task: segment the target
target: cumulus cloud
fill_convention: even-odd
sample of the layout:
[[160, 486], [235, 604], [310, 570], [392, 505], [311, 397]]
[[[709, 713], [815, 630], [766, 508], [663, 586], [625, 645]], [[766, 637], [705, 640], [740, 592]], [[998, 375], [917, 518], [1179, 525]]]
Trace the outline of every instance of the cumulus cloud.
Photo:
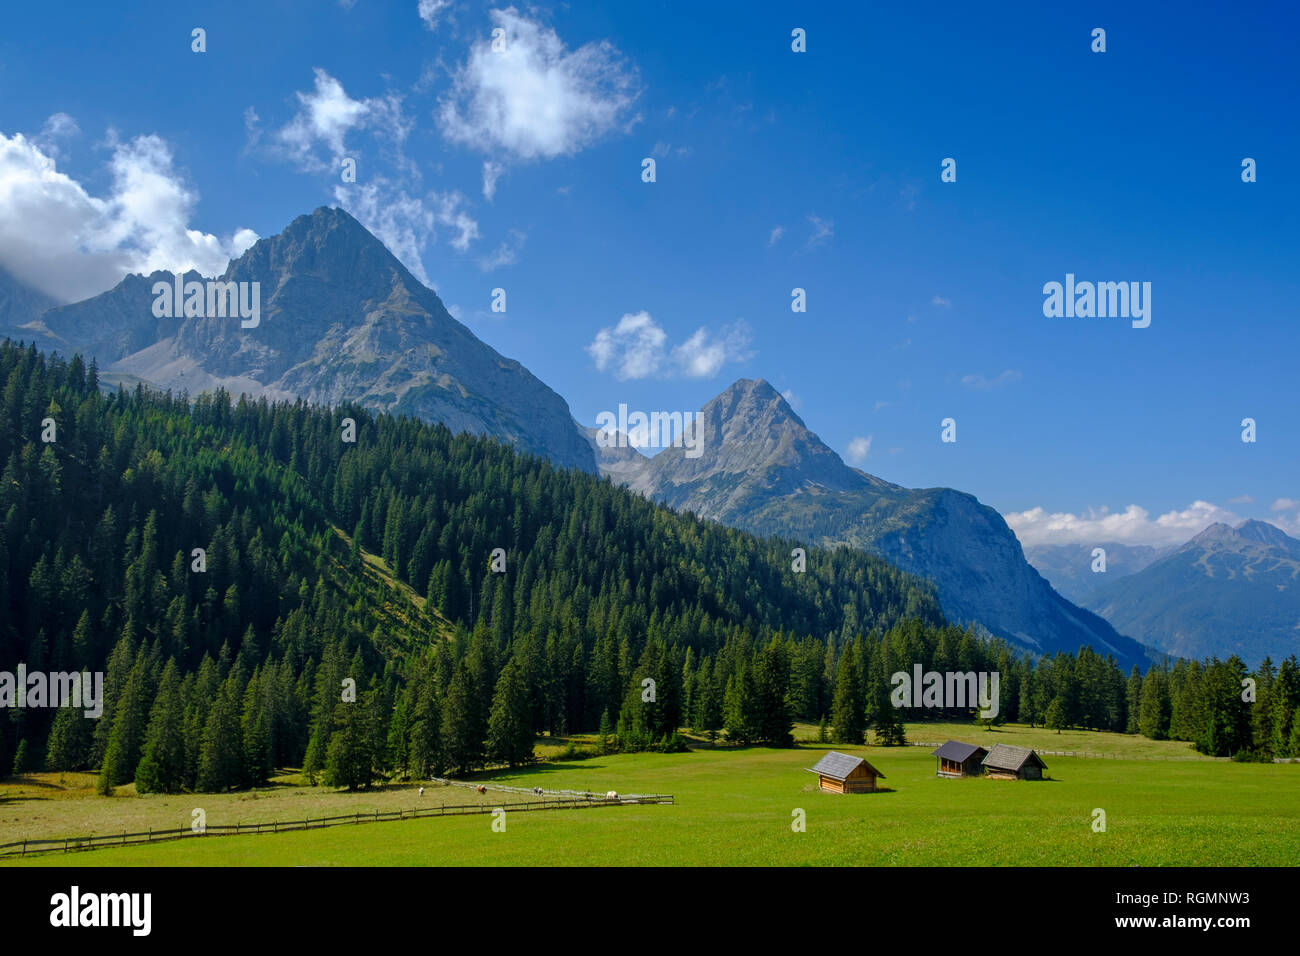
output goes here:
[[444, 136], [484, 152], [504, 151], [521, 159], [551, 158], [574, 154], [625, 122], [627, 111], [638, 94], [636, 72], [608, 41], [592, 42], [570, 51], [555, 31], [522, 15], [512, 7], [490, 12], [495, 27], [504, 31], [504, 50], [494, 52], [490, 38], [473, 46], [465, 64], [453, 73], [451, 92], [439, 102], [438, 117]]
[[[98, 197], [57, 167], [56, 158], [22, 134], [0, 135], [0, 262], [20, 280], [60, 301], [72, 301], [102, 292], [132, 272], [196, 270], [211, 277], [224, 272], [230, 258], [239, 255], [258, 238], [251, 230], [241, 229], [224, 239], [189, 227], [198, 195], [175, 168], [169, 144], [153, 134], [122, 141], [109, 134], [108, 189]], [[42, 135], [66, 136], [76, 124], [58, 114], [47, 122]]]
[[1284, 497], [1280, 497], [1274, 501], [1270, 507], [1270, 510], [1275, 513], [1285, 511], [1300, 510], [1300, 501], [1293, 499]]
[[1239, 524], [1243, 518], [1229, 510], [1201, 499], [1186, 508], [1173, 510], [1154, 517], [1145, 509], [1135, 504], [1128, 505], [1123, 511], [1113, 512], [1104, 507], [1079, 514], [1064, 512], [1050, 513], [1040, 507], [1004, 515], [1005, 519], [1024, 546], [1044, 544], [1065, 544], [1113, 542], [1165, 546], [1183, 543], [1213, 523]]
[[747, 349], [750, 339], [749, 326], [742, 321], [724, 326], [716, 336], [703, 327], [699, 328], [687, 341], [673, 348], [671, 358], [680, 373], [690, 378], [708, 378], [714, 376], [726, 363], [746, 360], [753, 355]]
[[[1019, 381], [1022, 376], [1020, 371], [1009, 369], [991, 379], [979, 374], [969, 374], [962, 377], [961, 383], [964, 387], [979, 390], [992, 390]], [[907, 340], [909, 345], [911, 340]]]
[[864, 464], [870, 453], [872, 442], [872, 436], [856, 436], [850, 442], [847, 449], [847, 458], [851, 464], [858, 465]]
[[[346, 143], [347, 135], [355, 130], [367, 129], [383, 142], [398, 165], [406, 165], [401, 149], [414, 124], [403, 113], [400, 97], [395, 94], [358, 100], [348, 95], [341, 82], [322, 69], [316, 67], [314, 71], [314, 89], [309, 92], [295, 92], [300, 107], [290, 121], [275, 134], [275, 141], [280, 151], [304, 170], [315, 172], [338, 169], [341, 158], [351, 155]], [[250, 143], [254, 131], [250, 127]], [[254, 111], [252, 121], [258, 119]]]
[[717, 335], [702, 327], [683, 343], [669, 348], [667, 333], [644, 311], [625, 314], [615, 326], [600, 329], [587, 348], [599, 371], [610, 371], [620, 380], [647, 378], [660, 373], [695, 378], [713, 377], [725, 364], [750, 358], [747, 348], [750, 338], [748, 326], [742, 321], [723, 327]]

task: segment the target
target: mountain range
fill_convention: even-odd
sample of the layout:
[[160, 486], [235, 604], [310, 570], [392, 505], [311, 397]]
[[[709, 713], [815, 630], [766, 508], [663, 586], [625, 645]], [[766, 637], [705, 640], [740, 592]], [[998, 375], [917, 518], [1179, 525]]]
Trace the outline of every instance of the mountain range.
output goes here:
[[[1142, 570], [1172, 550], [1148, 545], [1133, 545], [1117, 542], [1103, 542], [1096, 544], [1050, 544], [1028, 545], [1024, 547], [1025, 555], [1030, 564], [1044, 576], [1058, 592], [1073, 602], [1088, 607], [1088, 598], [1102, 585]], [[1093, 553], [1098, 546], [1104, 550], [1106, 563], [1105, 571], [1093, 570], [1096, 560]]]
[[680, 443], [647, 458], [632, 448], [602, 449], [600, 471], [631, 489], [678, 509], [761, 535], [776, 535], [819, 546], [851, 546], [876, 554], [904, 570], [935, 582], [944, 613], [957, 624], [976, 623], [988, 632], [1036, 653], [1075, 650], [1084, 643], [1127, 664], [1144, 662], [1148, 652], [1098, 616], [1067, 601], [1026, 561], [1018, 540], [999, 513], [968, 494], [946, 488], [908, 489], [850, 467], [811, 431], [783, 398], [765, 379], [739, 380], [704, 406], [696, 426], [704, 429], [700, 456], [691, 458]]
[[[948, 488], [908, 489], [849, 466], [814, 434], [773, 387], [761, 379], [739, 380], [708, 403], [701, 412], [702, 454], [694, 458], [678, 445], [649, 458], [632, 447], [602, 448], [595, 432], [576, 423], [565, 400], [525, 368], [481, 342], [361, 224], [340, 209], [321, 207], [233, 259], [220, 281], [260, 283], [261, 323], [254, 331], [227, 317], [156, 318], [153, 287], [176, 279], [170, 272], [126, 276], [116, 287], [82, 302], [59, 306], [0, 270], [0, 332], [47, 350], [94, 356], [105, 384], [140, 382], [193, 394], [212, 389], [326, 405], [350, 402], [496, 438], [561, 465], [603, 475], [655, 501], [751, 532], [817, 545], [861, 548], [934, 583], [944, 612], [953, 622], [973, 624], [1037, 654], [1089, 645], [1127, 665], [1144, 662], [1153, 653], [1138, 640], [1174, 654], [1219, 649], [1213, 636], [1195, 632], [1195, 620], [1211, 621], [1215, 607], [1242, 607], [1281, 596], [1264, 637], [1234, 639], [1234, 648], [1295, 639], [1288, 570], [1300, 560], [1260, 528], [1218, 531], [1212, 558], [1204, 547], [1162, 555], [1151, 549], [1111, 547], [1105, 588], [1091, 588], [1090, 548], [1030, 549], [1035, 568], [1000, 514], [970, 495]], [[1177, 576], [1201, 590], [1182, 603], [1151, 596], [1151, 588], [1172, 587]], [[1220, 586], [1251, 594], [1250, 600], [1211, 597]]]
[[[595, 460], [565, 401], [518, 362], [501, 356], [453, 318], [437, 295], [418, 281], [385, 246], [344, 210], [324, 207], [294, 220], [281, 234], [258, 241], [230, 264], [220, 281], [260, 283], [262, 317], [255, 333], [227, 317], [156, 318], [153, 312], [155, 282], [173, 283], [171, 272], [128, 276], [114, 288], [82, 302], [48, 309], [33, 319], [31, 305], [21, 298], [4, 332], [48, 350], [95, 356], [105, 382], [143, 380], [162, 388], [196, 393], [221, 387], [231, 392], [329, 405], [347, 401], [375, 410], [442, 422], [452, 429], [495, 437], [560, 464], [594, 473]], [[196, 272], [183, 279], [202, 280]]]
[[1215, 522], [1180, 547], [1172, 549], [1138, 571], [1108, 581], [1086, 596], [1086, 605], [1124, 631], [1156, 649], [1175, 656], [1199, 657], [1238, 655], [1251, 667], [1268, 654], [1276, 661], [1300, 650], [1300, 542], [1270, 523], [1250, 519], [1235, 527]]

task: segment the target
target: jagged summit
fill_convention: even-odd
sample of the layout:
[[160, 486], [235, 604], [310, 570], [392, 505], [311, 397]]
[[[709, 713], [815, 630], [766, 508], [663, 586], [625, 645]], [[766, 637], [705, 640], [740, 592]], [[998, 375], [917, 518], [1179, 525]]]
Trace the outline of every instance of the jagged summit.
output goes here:
[[352, 216], [338, 208], [324, 207], [294, 219], [281, 233], [261, 239], [228, 265], [220, 281], [259, 284], [261, 321], [253, 329], [228, 316], [154, 317], [152, 286], [174, 279], [171, 273], [127, 277], [112, 290], [87, 300], [47, 312], [42, 319], [40, 346], [96, 356], [106, 379], [137, 379], [192, 394], [222, 386], [233, 392], [331, 405], [351, 401], [372, 409], [442, 422], [452, 429], [493, 436], [564, 465], [595, 471], [595, 457], [574, 423], [566, 402], [516, 361], [501, 356], [450, 315], [438, 295], [418, 281], [384, 245]]

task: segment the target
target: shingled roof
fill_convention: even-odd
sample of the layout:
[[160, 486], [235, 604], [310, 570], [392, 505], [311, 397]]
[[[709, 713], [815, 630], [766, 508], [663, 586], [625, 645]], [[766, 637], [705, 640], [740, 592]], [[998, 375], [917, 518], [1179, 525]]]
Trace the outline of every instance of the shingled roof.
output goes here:
[[844, 780], [860, 765], [864, 765], [874, 776], [882, 778], [885, 776], [862, 758], [832, 751], [826, 754], [813, 768], [806, 768], [811, 772], [838, 780]]
[[950, 740], [931, 753], [934, 756], [958, 763], [965, 763], [974, 753], [985, 749], [976, 745], [954, 740]]
[[983, 763], [986, 768], [991, 768], [1018, 772], [1025, 763], [1032, 758], [1040, 766], [1046, 769], [1046, 765], [1032, 749], [1002, 744], [997, 744], [984, 759]]

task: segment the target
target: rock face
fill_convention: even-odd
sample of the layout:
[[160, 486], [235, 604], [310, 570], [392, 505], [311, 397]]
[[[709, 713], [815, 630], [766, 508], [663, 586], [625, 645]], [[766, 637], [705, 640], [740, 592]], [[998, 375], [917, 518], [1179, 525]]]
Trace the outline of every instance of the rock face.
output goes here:
[[1266, 521], [1248, 520], [1235, 528], [1218, 522], [1142, 570], [1099, 587], [1089, 599], [1089, 606], [1126, 632], [1169, 654], [1194, 657], [1238, 655], [1251, 667], [1268, 655], [1275, 662], [1300, 650], [1300, 542]]
[[1082, 643], [1112, 654], [1126, 666], [1146, 660], [1146, 650], [1097, 616], [1064, 600], [1026, 561], [1018, 541], [999, 514], [970, 495], [949, 489], [907, 489], [846, 466], [838, 455], [813, 434], [774, 388], [762, 379], [738, 381], [702, 409], [703, 453], [693, 460], [678, 446], [636, 463], [622, 455], [614, 467], [602, 461], [602, 471], [631, 488], [674, 507], [758, 534], [784, 536], [818, 545], [858, 547], [878, 555], [904, 570], [934, 581], [946, 616], [958, 623], [972, 622], [1033, 652], [1075, 651]]
[[261, 318], [257, 328], [243, 328], [238, 317], [154, 318], [154, 282], [173, 282], [171, 273], [129, 277], [105, 294], [45, 313], [38, 345], [96, 356], [106, 379], [137, 379], [193, 394], [220, 386], [232, 392], [326, 404], [352, 401], [371, 409], [445, 423], [450, 429], [493, 436], [562, 465], [595, 472], [595, 456], [573, 419], [566, 402], [519, 363], [501, 356], [448, 314], [440, 298], [415, 278], [379, 241], [346, 212], [324, 207], [294, 220], [281, 234], [257, 242], [226, 269], [222, 282], [260, 282]]
[[0, 333], [15, 339], [30, 342], [39, 336], [39, 320], [44, 313], [55, 305], [54, 300], [27, 285], [0, 266]]
[[[1147, 545], [1129, 545], [1117, 542], [1098, 542], [1094, 544], [1075, 544], [1026, 546], [1024, 550], [1027, 560], [1061, 594], [1073, 602], [1086, 607], [1093, 592], [1099, 587], [1143, 569], [1170, 551]], [[1098, 547], [1105, 549], [1106, 569], [1105, 573], [1092, 571], [1094, 562], [1093, 550]]]

